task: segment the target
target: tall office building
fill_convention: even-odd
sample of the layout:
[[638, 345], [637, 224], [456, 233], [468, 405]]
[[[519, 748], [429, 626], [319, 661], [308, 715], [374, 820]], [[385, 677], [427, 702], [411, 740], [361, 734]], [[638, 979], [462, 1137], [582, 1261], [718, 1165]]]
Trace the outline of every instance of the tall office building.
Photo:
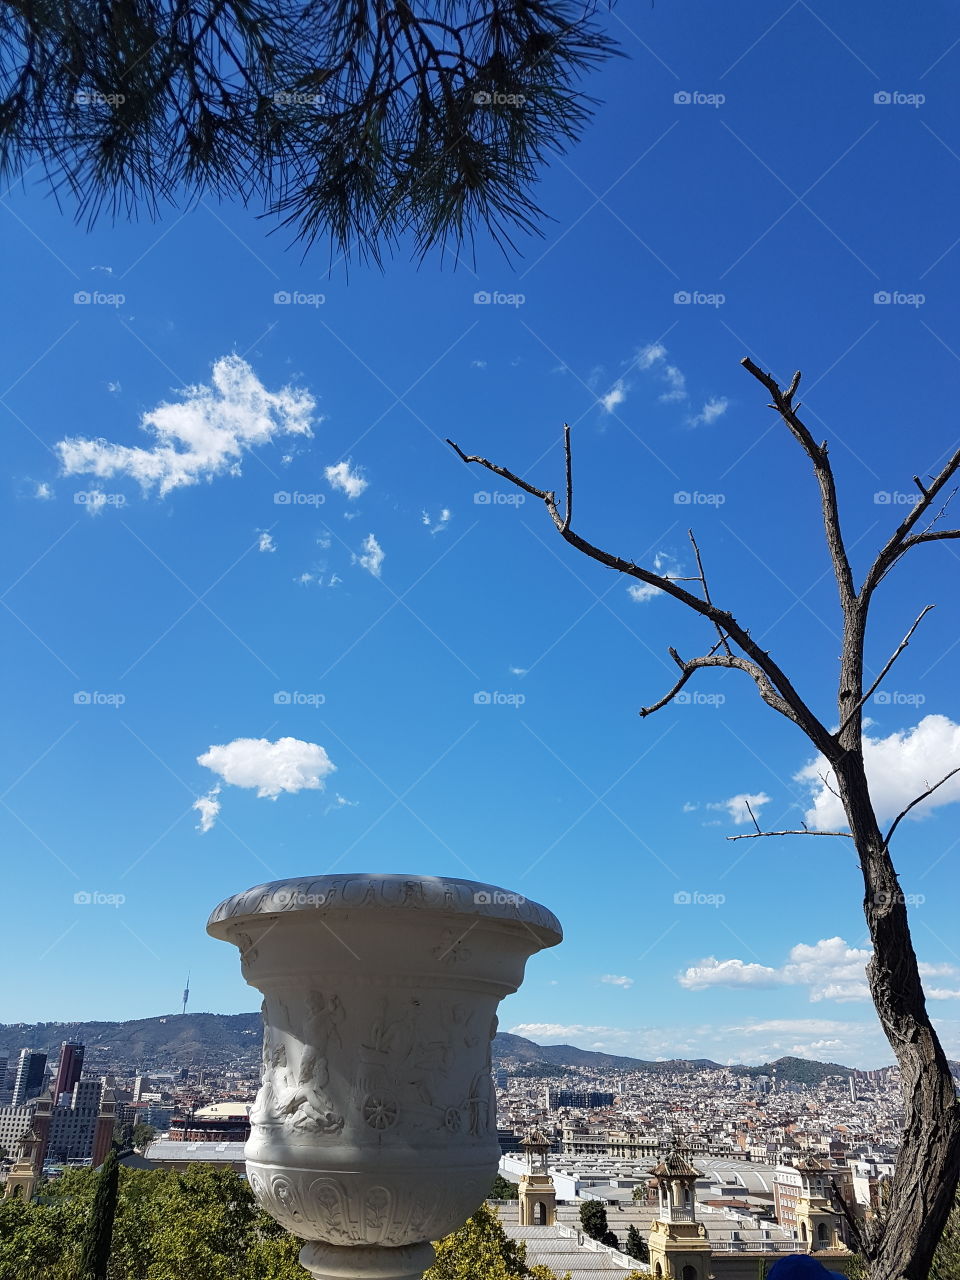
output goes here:
[[80, 1079], [85, 1050], [85, 1046], [79, 1042], [71, 1041], [66, 1041], [61, 1043], [59, 1064], [53, 1091], [55, 1103], [59, 1103], [61, 1097], [64, 1093], [72, 1095], [74, 1087]]
[[12, 1097], [12, 1105], [17, 1106], [39, 1096], [42, 1090], [46, 1067], [47, 1057], [45, 1053], [24, 1048], [20, 1054]]
[[52, 1109], [48, 1140], [45, 1154], [47, 1159], [59, 1162], [81, 1162], [93, 1159], [94, 1167], [102, 1162], [110, 1146], [115, 1118], [115, 1094], [98, 1079], [82, 1079], [75, 1084], [71, 1095]]

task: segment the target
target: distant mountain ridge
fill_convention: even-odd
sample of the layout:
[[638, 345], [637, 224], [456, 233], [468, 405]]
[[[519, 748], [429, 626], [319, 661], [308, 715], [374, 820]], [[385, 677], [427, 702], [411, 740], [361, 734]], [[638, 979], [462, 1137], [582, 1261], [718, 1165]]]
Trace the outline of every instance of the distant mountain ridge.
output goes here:
[[[76, 1038], [87, 1046], [85, 1069], [95, 1071], [99, 1063], [152, 1063], [158, 1071], [165, 1065], [214, 1065], [241, 1057], [257, 1058], [260, 1049], [261, 1023], [260, 1013], [233, 1014], [189, 1013], [118, 1022], [103, 1021], [0, 1024], [0, 1053], [7, 1050], [12, 1062], [22, 1047], [35, 1048], [55, 1057], [63, 1040]], [[721, 1068], [721, 1064], [705, 1059], [680, 1059], [653, 1061], [583, 1049], [570, 1045], [540, 1045], [523, 1037], [501, 1031], [493, 1042], [494, 1065], [517, 1068], [530, 1074], [548, 1074], [550, 1070], [574, 1067], [600, 1072], [628, 1073], [634, 1071], [695, 1071]], [[839, 1064], [789, 1057], [759, 1066], [736, 1066], [731, 1069], [752, 1075], [777, 1073], [778, 1080], [816, 1084], [831, 1075], [848, 1075], [852, 1069]]]

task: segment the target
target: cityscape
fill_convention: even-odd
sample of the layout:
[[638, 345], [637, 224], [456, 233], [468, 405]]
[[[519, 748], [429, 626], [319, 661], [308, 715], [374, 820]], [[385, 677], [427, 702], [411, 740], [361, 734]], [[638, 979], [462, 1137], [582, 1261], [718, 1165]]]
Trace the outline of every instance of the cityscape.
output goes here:
[[[900, 1074], [894, 1066], [865, 1071], [788, 1057], [758, 1069], [701, 1062], [638, 1063], [636, 1070], [550, 1061], [546, 1058], [598, 1056], [556, 1045], [546, 1049], [512, 1034], [494, 1040], [492, 1070], [497, 1099], [496, 1126], [501, 1155], [495, 1206], [506, 1231], [553, 1265], [559, 1259], [574, 1279], [601, 1269], [622, 1276], [672, 1244], [657, 1237], [662, 1210], [655, 1170], [670, 1159], [686, 1161], [714, 1272], [727, 1280], [754, 1274], [746, 1261], [806, 1251], [812, 1240], [841, 1265], [853, 1253], [846, 1218], [874, 1210], [893, 1173], [904, 1118]], [[0, 1146], [6, 1193], [41, 1177], [55, 1180], [69, 1168], [98, 1167], [113, 1144], [130, 1167], [183, 1171], [193, 1164], [228, 1167], [245, 1177], [245, 1149], [261, 1079], [258, 1014], [223, 1019], [235, 1044], [225, 1048], [214, 1039], [181, 1061], [171, 1047], [135, 1061], [102, 1031], [90, 1046], [69, 1037], [54, 1046], [55, 1026], [25, 1029], [51, 1046], [0, 1052]], [[580, 1207], [591, 1200], [604, 1206], [610, 1233], [605, 1244], [582, 1236]], [[138, 1025], [176, 1042], [191, 1016], [183, 1012]], [[20, 1029], [6, 1026], [2, 1034], [8, 1043]], [[189, 1036], [203, 1038], [191, 1022]]]

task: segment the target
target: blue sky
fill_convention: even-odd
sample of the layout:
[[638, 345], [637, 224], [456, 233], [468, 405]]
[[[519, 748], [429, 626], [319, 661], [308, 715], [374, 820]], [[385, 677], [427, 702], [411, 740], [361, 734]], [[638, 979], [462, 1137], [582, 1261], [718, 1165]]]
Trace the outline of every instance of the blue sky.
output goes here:
[[[19, 969], [0, 1003], [1, 1020], [138, 1017], [173, 1011], [188, 968], [196, 1010], [253, 1009], [234, 951], [204, 935], [207, 913], [223, 896], [264, 880], [331, 870], [410, 871], [488, 880], [546, 903], [566, 926], [564, 945], [531, 961], [524, 987], [502, 1007], [501, 1026], [540, 1039], [637, 1054], [755, 1061], [792, 1052], [868, 1066], [891, 1060], [863, 991], [862, 884], [846, 839], [740, 840], [747, 794], [769, 827], [794, 826], [815, 803], [831, 818], [806, 739], [763, 706], [736, 671], [699, 678], [690, 702], [638, 718], [672, 683], [671, 643], [685, 656], [710, 649], [710, 630], [667, 598], [631, 599], [627, 582], [564, 547], [537, 504], [455, 459], [444, 437], [510, 466], [544, 487], [562, 486], [561, 423], [572, 423], [577, 469], [576, 528], [598, 544], [669, 572], [690, 573], [693, 525], [716, 599], [761, 637], [825, 720], [832, 723], [838, 615], [809, 468], [738, 361], [747, 354], [785, 380], [799, 366], [810, 430], [830, 441], [853, 558], [861, 574], [924, 476], [957, 444], [960, 137], [955, 126], [960, 20], [952, 6], [744, 4], [722, 10], [699, 1], [622, 7], [611, 23], [627, 54], [590, 83], [602, 103], [584, 141], [545, 175], [540, 198], [552, 217], [512, 265], [482, 239], [475, 256], [328, 272], [324, 250], [305, 258], [251, 209], [213, 205], [166, 211], [160, 222], [79, 228], [30, 178], [2, 200], [8, 257], [2, 378], [7, 447], [3, 619], [8, 685], [4, 741], [5, 948]], [[937, 604], [868, 709], [879, 808], [890, 815], [960, 758], [958, 554], [948, 545], [923, 547], [886, 582], [876, 605], [868, 660], [875, 675], [925, 604]], [[955, 929], [958, 787], [903, 827], [894, 847], [936, 1020], [949, 1050], [960, 1055], [960, 956]]]

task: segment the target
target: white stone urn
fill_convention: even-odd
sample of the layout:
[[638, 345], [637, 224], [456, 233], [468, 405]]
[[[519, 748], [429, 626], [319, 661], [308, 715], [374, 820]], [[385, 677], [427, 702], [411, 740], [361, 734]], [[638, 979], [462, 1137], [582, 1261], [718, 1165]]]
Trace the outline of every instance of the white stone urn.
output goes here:
[[496, 887], [463, 880], [407, 875], [345, 874], [272, 882], [227, 899], [212, 912], [207, 932], [239, 946], [244, 980], [264, 993], [263, 1083], [250, 1114], [251, 1134], [245, 1150], [249, 1182], [260, 1205], [289, 1231], [307, 1242], [299, 1259], [317, 1280], [418, 1280], [435, 1257], [430, 1242], [458, 1229], [488, 1194], [499, 1160], [491, 1054], [499, 1001], [520, 986], [528, 956], [563, 939], [559, 921], [544, 907]]

